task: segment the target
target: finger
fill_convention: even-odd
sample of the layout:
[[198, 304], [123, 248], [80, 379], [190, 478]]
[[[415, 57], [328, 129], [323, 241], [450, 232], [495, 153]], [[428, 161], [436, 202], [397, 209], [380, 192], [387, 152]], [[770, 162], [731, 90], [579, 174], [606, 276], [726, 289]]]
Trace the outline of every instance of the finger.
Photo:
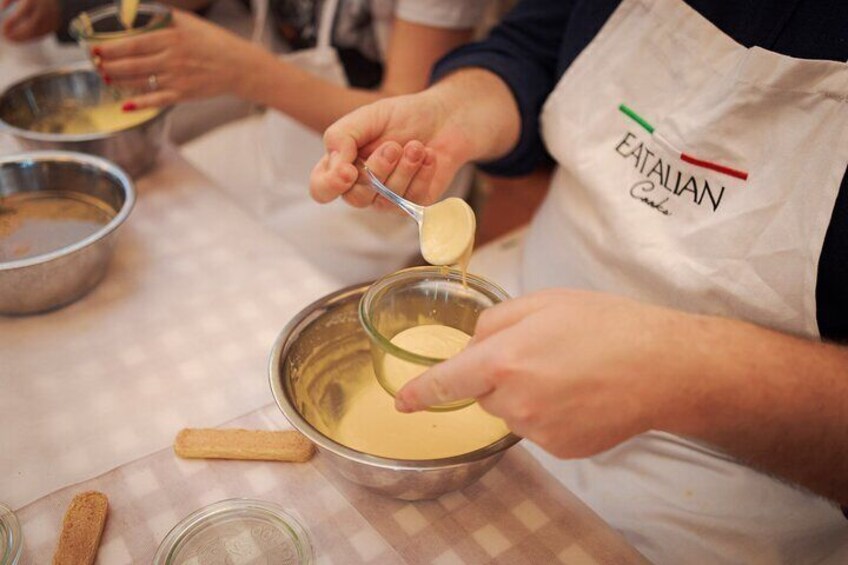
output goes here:
[[481, 341], [516, 324], [530, 315], [543, 308], [548, 299], [542, 293], [533, 293], [524, 296], [508, 300], [486, 309], [478, 317], [472, 341]]
[[[187, 97], [185, 93], [181, 93], [171, 82], [172, 76], [168, 74], [163, 74], [153, 73], [120, 77], [113, 77], [109, 72], [101, 71], [101, 76], [109, 78], [108, 84], [135, 92], [141, 95], [148, 93], [171, 91], [177, 95], [180, 100]], [[150, 80], [151, 74], [156, 74], [157, 83], [155, 89], [151, 89]]]
[[151, 108], [159, 108], [175, 104], [179, 98], [176, 92], [168, 90], [162, 90], [134, 97], [123, 104], [123, 111], [129, 112]]
[[15, 8], [8, 17], [3, 24], [4, 33], [19, 33], [18, 29], [28, 20], [32, 19], [33, 9], [31, 5], [27, 3], [22, 3]]
[[3, 0], [1, 1], [0, 2], [0, 10], [4, 9], [10, 6], [10, 5], [19, 0]]
[[146, 77], [156, 73], [160, 78], [164, 71], [166, 60], [164, 53], [159, 52], [152, 55], [147, 55], [127, 58], [108, 60], [101, 59], [99, 69], [105, 72], [111, 77], [116, 80], [141, 77]]
[[401, 412], [412, 412], [465, 399], [482, 397], [494, 391], [494, 360], [498, 359], [500, 351], [508, 350], [511, 346], [509, 332], [504, 332], [485, 341], [470, 345], [454, 357], [435, 365], [408, 383], [398, 391], [395, 403], [396, 409]]
[[22, 42], [34, 39], [38, 34], [36, 33], [38, 24], [37, 17], [26, 15], [20, 18], [16, 17], [10, 18], [4, 25], [4, 34], [9, 40]]
[[424, 157], [421, 166], [411, 181], [404, 196], [411, 201], [424, 205], [428, 205], [432, 203], [436, 200], [436, 192], [434, 189], [434, 181], [437, 170], [436, 156], [435, 151], [430, 148], [426, 148]]
[[325, 155], [313, 169], [310, 178], [310, 192], [313, 199], [320, 203], [327, 203], [346, 192], [356, 182], [359, 172], [352, 163], [339, 163], [340, 155], [334, 150], [331, 154]]
[[[172, 43], [174, 35], [172, 31], [167, 29], [147, 33], [134, 37], [105, 42], [97, 45], [97, 55], [103, 61], [134, 57], [140, 57], [155, 54], [165, 50]], [[91, 55], [95, 55], [93, 47]]]
[[426, 154], [424, 146], [420, 141], [414, 140], [407, 143], [403, 148], [401, 157], [396, 167], [390, 173], [384, 182], [392, 191], [402, 196], [404, 196], [412, 180], [421, 167]]
[[[403, 153], [403, 149], [399, 143], [390, 140], [379, 147], [377, 151], [369, 156], [365, 163], [368, 168], [380, 181], [384, 182], [400, 163]], [[370, 206], [376, 198], [376, 194], [373, 189], [366, 185], [367, 180], [363, 178], [362, 182], [358, 182], [342, 196], [347, 203], [359, 207]]]

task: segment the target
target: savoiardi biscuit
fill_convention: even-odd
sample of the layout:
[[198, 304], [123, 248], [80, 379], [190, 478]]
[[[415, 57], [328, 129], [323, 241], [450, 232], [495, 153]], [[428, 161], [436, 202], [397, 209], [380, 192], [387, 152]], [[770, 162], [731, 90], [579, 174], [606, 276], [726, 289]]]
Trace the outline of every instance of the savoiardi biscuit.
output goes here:
[[70, 504], [64, 516], [63, 522], [58, 544], [53, 559], [53, 565], [92, 565], [95, 561], [101, 537], [105, 524], [108, 508], [108, 499], [104, 494], [94, 491], [88, 491], [76, 495]]
[[205, 458], [302, 462], [308, 461], [314, 454], [314, 445], [304, 436], [296, 431], [270, 431], [235, 429], [194, 429], [188, 428], [180, 431], [175, 439], [174, 448], [176, 455], [185, 458]]

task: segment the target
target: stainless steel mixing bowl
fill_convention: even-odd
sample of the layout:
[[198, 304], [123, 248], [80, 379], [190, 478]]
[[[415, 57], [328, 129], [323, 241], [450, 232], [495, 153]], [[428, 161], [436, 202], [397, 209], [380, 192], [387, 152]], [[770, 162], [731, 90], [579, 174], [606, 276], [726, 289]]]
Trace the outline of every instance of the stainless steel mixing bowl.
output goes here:
[[56, 151], [38, 151], [0, 157], [0, 197], [27, 191], [69, 191], [81, 193], [95, 199], [113, 211], [115, 215], [107, 224], [86, 238], [55, 251], [27, 258], [0, 263], [0, 314], [27, 314], [47, 311], [70, 303], [86, 294], [103, 278], [113, 252], [116, 231], [127, 218], [135, 202], [135, 192], [132, 181], [124, 171], [104, 159], [79, 153]]
[[49, 71], [31, 76], [8, 87], [0, 96], [0, 130], [11, 134], [25, 150], [56, 149], [82, 152], [103, 157], [116, 163], [133, 177], [138, 177], [151, 168], [166, 138], [167, 132], [169, 109], [165, 109], [148, 119], [130, 127], [110, 132], [83, 134], [47, 133], [33, 130], [34, 125], [51, 116], [66, 114], [75, 108], [93, 106], [106, 102], [115, 102], [115, 91], [105, 85], [96, 72], [82, 68], [64, 68]]
[[331, 468], [350, 481], [382, 494], [406, 500], [428, 499], [469, 485], [488, 471], [519, 438], [510, 434], [481, 449], [460, 456], [430, 460], [399, 460], [376, 456], [349, 448], [331, 439], [330, 429], [344, 414], [351, 396], [358, 389], [356, 379], [375, 378], [373, 371], [365, 369], [372, 366], [369, 339], [361, 327], [358, 315], [358, 304], [368, 286], [359, 286], [345, 289], [329, 295], [308, 306], [290, 321], [276, 341], [270, 359], [270, 382], [274, 398], [284, 414], [294, 427], [316, 444], [320, 457], [326, 457]]

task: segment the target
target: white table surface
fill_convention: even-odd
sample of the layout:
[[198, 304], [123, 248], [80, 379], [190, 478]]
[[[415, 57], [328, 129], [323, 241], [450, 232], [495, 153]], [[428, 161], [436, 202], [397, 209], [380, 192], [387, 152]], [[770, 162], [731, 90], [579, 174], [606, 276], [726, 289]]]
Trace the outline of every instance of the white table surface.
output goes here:
[[79, 302], [44, 315], [0, 319], [0, 500], [15, 509], [58, 488], [90, 477], [169, 445], [178, 429], [187, 426], [214, 426], [267, 404], [272, 400], [267, 379], [267, 359], [274, 340], [290, 317], [313, 300], [337, 288], [338, 284], [311, 268], [303, 257], [220, 194], [206, 178], [181, 159], [173, 148], [167, 148], [156, 169], [136, 183], [139, 196], [135, 209], [119, 232], [114, 260], [103, 282]]

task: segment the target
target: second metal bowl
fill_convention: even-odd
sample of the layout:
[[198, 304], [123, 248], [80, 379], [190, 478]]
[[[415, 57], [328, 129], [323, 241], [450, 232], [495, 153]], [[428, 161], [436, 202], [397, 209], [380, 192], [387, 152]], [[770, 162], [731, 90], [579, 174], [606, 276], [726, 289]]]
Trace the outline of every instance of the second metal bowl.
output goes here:
[[19, 193], [56, 192], [71, 192], [98, 203], [114, 214], [111, 220], [94, 233], [65, 247], [34, 256], [0, 263], [0, 314], [29, 314], [47, 311], [70, 303], [87, 293], [103, 278], [112, 255], [116, 231], [128, 216], [135, 202], [135, 192], [131, 179], [121, 169], [103, 159], [78, 153], [54, 151], [44, 151], [18, 154], [0, 158], [0, 197], [8, 197]]
[[64, 68], [41, 73], [24, 79], [8, 87], [0, 96], [0, 131], [5, 131], [14, 137], [23, 148], [28, 150], [55, 149], [81, 152], [103, 157], [114, 162], [135, 178], [150, 170], [166, 139], [169, 109], [164, 109], [153, 116], [134, 125], [114, 131], [80, 134], [51, 133], [33, 130], [35, 125], [51, 116], [72, 111], [76, 108], [94, 106], [102, 103], [115, 101], [115, 92], [104, 84], [96, 72], [81, 68]]

